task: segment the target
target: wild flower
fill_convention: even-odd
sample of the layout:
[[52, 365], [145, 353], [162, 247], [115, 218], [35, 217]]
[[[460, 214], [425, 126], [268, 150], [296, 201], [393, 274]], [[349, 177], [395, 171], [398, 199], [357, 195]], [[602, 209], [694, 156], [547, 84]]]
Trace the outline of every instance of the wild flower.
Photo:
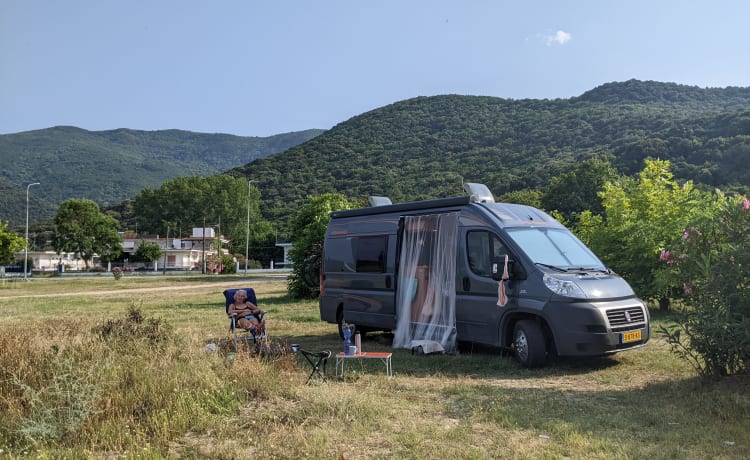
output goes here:
[[699, 237], [703, 235], [701, 233], [696, 227], [692, 226], [694, 227], [690, 227], [683, 230], [682, 236], [684, 240], [688, 241], [694, 236]]
[[675, 263], [675, 262], [672, 258], [672, 252], [667, 250], [662, 249], [659, 257], [661, 261], [665, 262], [669, 265], [671, 265]]
[[746, 196], [741, 202], [741, 204], [743, 211], [747, 211], [750, 210], [750, 201]]

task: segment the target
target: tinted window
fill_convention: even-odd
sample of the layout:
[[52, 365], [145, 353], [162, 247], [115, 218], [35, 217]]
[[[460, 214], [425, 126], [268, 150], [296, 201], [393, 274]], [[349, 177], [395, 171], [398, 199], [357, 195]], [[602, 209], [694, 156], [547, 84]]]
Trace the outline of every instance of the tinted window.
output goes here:
[[483, 231], [468, 232], [467, 239], [467, 251], [468, 261], [471, 271], [480, 276], [487, 277], [491, 277], [491, 265], [494, 257], [502, 257], [508, 254], [507, 248], [498, 237], [491, 233]]
[[352, 246], [355, 258], [356, 272], [371, 272], [380, 273], [385, 272], [386, 264], [387, 236], [375, 236], [373, 237], [357, 237], [352, 240]]
[[350, 239], [346, 238], [330, 238], [325, 243], [325, 270], [329, 272], [354, 272], [354, 262]]

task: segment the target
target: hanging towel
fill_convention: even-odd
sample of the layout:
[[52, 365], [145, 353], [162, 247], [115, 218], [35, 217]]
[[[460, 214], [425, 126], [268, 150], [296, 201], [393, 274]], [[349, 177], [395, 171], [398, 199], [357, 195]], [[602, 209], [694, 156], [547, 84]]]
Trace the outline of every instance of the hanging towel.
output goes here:
[[497, 304], [499, 307], [503, 307], [507, 304], [508, 300], [506, 292], [505, 282], [509, 279], [508, 266], [508, 255], [505, 255], [504, 260], [503, 274], [500, 281], [498, 281], [498, 300]]

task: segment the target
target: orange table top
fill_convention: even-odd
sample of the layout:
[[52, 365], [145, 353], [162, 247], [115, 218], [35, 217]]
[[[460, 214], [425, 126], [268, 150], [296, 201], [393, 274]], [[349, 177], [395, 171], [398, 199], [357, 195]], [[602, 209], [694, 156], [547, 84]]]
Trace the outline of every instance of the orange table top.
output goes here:
[[359, 352], [355, 354], [348, 354], [348, 355], [343, 352], [339, 352], [336, 357], [351, 358], [388, 358], [392, 356], [392, 353], [388, 352]]

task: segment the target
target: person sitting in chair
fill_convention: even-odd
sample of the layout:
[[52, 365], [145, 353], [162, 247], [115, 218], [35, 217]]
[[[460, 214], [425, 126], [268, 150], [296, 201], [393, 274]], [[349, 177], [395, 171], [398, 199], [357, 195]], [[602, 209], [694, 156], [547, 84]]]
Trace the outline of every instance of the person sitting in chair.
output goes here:
[[242, 328], [257, 334], [262, 334], [264, 329], [263, 321], [259, 320], [258, 316], [261, 311], [258, 307], [247, 299], [247, 294], [245, 290], [238, 290], [234, 295], [234, 303], [229, 305], [228, 313], [231, 315], [237, 313], [237, 325]]

